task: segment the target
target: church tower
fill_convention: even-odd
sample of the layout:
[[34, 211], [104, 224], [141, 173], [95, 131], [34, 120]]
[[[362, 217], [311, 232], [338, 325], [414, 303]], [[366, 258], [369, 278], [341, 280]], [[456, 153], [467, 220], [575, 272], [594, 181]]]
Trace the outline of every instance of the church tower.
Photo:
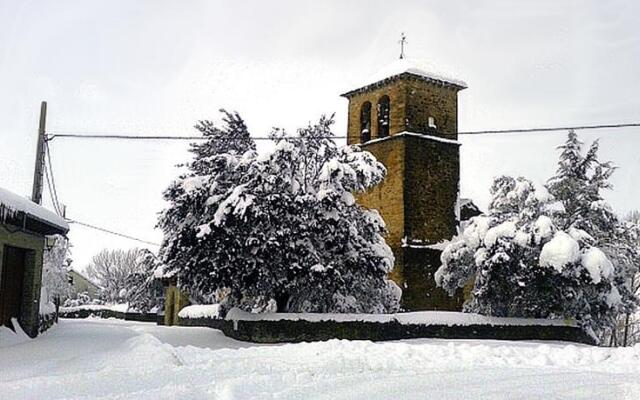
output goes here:
[[463, 300], [462, 292], [452, 298], [435, 285], [434, 274], [440, 265], [440, 251], [437, 244], [454, 236], [457, 228], [456, 208], [458, 199], [460, 166], [457, 136], [457, 92], [467, 87], [465, 83], [428, 72], [402, 57], [363, 85], [342, 95], [348, 99], [348, 144], [362, 144], [363, 149], [372, 153], [387, 169], [387, 176], [382, 183], [357, 199], [365, 207], [379, 210], [387, 225], [388, 235], [386, 239], [395, 254], [395, 267], [390, 277], [403, 289], [402, 305], [405, 310], [459, 310]]

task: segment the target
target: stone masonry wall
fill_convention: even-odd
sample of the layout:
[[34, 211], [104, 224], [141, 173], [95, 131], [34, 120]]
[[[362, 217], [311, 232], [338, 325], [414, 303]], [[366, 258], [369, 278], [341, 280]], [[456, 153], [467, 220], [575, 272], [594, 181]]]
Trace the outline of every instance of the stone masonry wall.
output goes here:
[[404, 86], [401, 81], [396, 81], [387, 85], [372, 90], [367, 92], [356, 94], [349, 99], [348, 118], [347, 143], [350, 144], [360, 143], [360, 114], [362, 105], [367, 101], [371, 102], [371, 139], [378, 139], [377, 118], [377, 105], [380, 98], [384, 95], [390, 96], [390, 117], [389, 134], [392, 135], [405, 130], [405, 115], [406, 93]]
[[418, 133], [427, 133], [436, 134], [434, 131], [428, 128], [428, 117], [431, 116], [435, 118], [437, 129], [437, 135], [450, 139], [457, 140], [457, 91], [455, 88], [443, 86], [417, 79], [409, 79], [403, 82], [406, 93], [407, 102], [406, 111], [406, 125], [405, 130]]
[[435, 141], [425, 138], [403, 135], [364, 145], [364, 149], [375, 155], [387, 168], [387, 176], [382, 183], [368, 192], [357, 197], [358, 202], [365, 207], [379, 210], [387, 225], [388, 233], [386, 240], [394, 252], [395, 260], [394, 269], [390, 276], [403, 290], [402, 307], [407, 310], [425, 310], [429, 309], [452, 310], [460, 310], [462, 303], [461, 295], [452, 298], [436, 286], [432, 276], [440, 265], [439, 252], [432, 254], [424, 250], [403, 247], [403, 239], [431, 244], [450, 239], [456, 232], [455, 208], [459, 177], [459, 150], [457, 145]]
[[384, 141], [365, 145], [364, 149], [372, 153], [387, 169], [387, 173], [383, 182], [363, 194], [357, 196], [358, 203], [368, 208], [377, 209], [385, 221], [389, 232], [386, 238], [388, 245], [400, 245], [404, 232], [404, 207], [405, 201], [404, 197], [405, 155], [405, 148], [400, 138], [390, 138]]
[[447, 292], [437, 286], [434, 277], [435, 273], [441, 264], [440, 259], [441, 251], [427, 248], [422, 248], [402, 247], [403, 256], [402, 261], [403, 274], [405, 281], [402, 298], [402, 305], [404, 309], [411, 310], [429, 310], [452, 311], [461, 311], [465, 298], [462, 289], [459, 289], [454, 296], [450, 296]]
[[[382, 183], [368, 192], [357, 196], [359, 204], [379, 211], [386, 223], [388, 234], [386, 239], [395, 256], [395, 266], [390, 276], [403, 290], [402, 306], [406, 310], [443, 309], [452, 311], [461, 307], [461, 295], [452, 299], [434, 285], [433, 274], [440, 265], [439, 255], [403, 247], [403, 239], [412, 243], [433, 244], [452, 238], [456, 232], [455, 210], [458, 194], [460, 169], [459, 162], [459, 148], [457, 144], [431, 140], [427, 136], [457, 139], [457, 88], [428, 81], [410, 74], [403, 74], [347, 94], [349, 101], [348, 144], [361, 143], [361, 123], [360, 118], [362, 105], [367, 101], [371, 103], [371, 140], [379, 139], [377, 125], [377, 104], [380, 98], [385, 95], [390, 97], [389, 138], [364, 144], [363, 148], [373, 154], [387, 169], [387, 176]], [[411, 135], [395, 136], [404, 131], [426, 135], [422, 137]], [[428, 127], [429, 117], [434, 117], [437, 129]]]
[[[360, 143], [361, 126], [360, 121], [360, 111], [364, 103], [368, 101], [372, 104], [371, 119], [371, 139], [379, 138], [377, 127], [377, 103], [384, 94], [390, 97], [390, 135], [405, 131], [420, 133], [426, 133], [451, 139], [457, 139], [457, 89], [452, 87], [440, 85], [407, 75], [403, 77], [392, 79], [388, 82], [369, 90], [352, 94], [349, 98], [347, 140], [348, 144]], [[428, 121], [430, 116], [435, 118], [437, 130], [428, 129]]]
[[0, 272], [3, 268], [2, 264], [4, 259], [4, 246], [6, 245], [27, 250], [25, 257], [25, 267], [23, 281], [23, 289], [21, 305], [21, 313], [19, 321], [23, 330], [29, 335], [34, 337], [38, 334], [39, 322], [39, 305], [42, 273], [42, 269], [44, 242], [44, 237], [20, 231], [9, 232], [4, 225], [0, 224]]
[[408, 136], [402, 140], [405, 142], [404, 202], [405, 215], [404, 222], [404, 236], [411, 240], [417, 240], [428, 243], [435, 243], [451, 239], [456, 233], [456, 223], [455, 209], [458, 196], [459, 178], [459, 146], [455, 144], [445, 143], [414, 136]]
[[472, 339], [521, 340], [537, 340], [568, 341], [594, 345], [594, 341], [579, 328], [567, 326], [542, 326], [478, 325], [458, 326], [436, 325], [402, 324], [396, 321], [382, 323], [359, 321], [306, 321], [302, 320], [248, 321], [234, 321], [207, 318], [187, 319], [181, 318], [178, 324], [182, 326], [203, 326], [221, 330], [227, 336], [238, 340], [261, 343], [301, 342], [320, 341], [334, 339], [382, 341], [418, 338]]
[[404, 234], [405, 217], [404, 203], [405, 148], [397, 138], [391, 138], [384, 141], [366, 145], [365, 150], [371, 152], [387, 169], [387, 174], [383, 182], [365, 193], [357, 196], [357, 202], [364, 207], [378, 210], [385, 221], [388, 233], [385, 239], [394, 252], [395, 259], [395, 267], [391, 274], [391, 278], [402, 287], [404, 280], [402, 272], [402, 256], [401, 245]]

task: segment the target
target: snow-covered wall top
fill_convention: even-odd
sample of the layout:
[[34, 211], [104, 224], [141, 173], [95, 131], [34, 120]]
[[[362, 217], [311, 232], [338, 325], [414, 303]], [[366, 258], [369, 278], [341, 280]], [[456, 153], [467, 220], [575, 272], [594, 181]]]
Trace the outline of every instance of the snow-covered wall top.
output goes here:
[[501, 326], [576, 326], [575, 321], [566, 320], [490, 317], [477, 314], [457, 312], [439, 311], [427, 311], [391, 314], [332, 314], [310, 313], [264, 313], [258, 314], [246, 312], [234, 307], [227, 314], [225, 319], [235, 321], [276, 321], [283, 320], [296, 321], [300, 320], [313, 322], [326, 321], [349, 322], [355, 321], [384, 323], [396, 321], [404, 325], [435, 325], [458, 326], [480, 325]]
[[399, 137], [408, 136], [416, 137], [422, 139], [443, 143], [452, 144], [459, 146], [461, 143], [455, 140], [434, 136], [428, 134], [418, 133], [406, 131], [401, 132], [388, 136], [367, 141], [367, 145], [371, 144], [399, 138]]
[[462, 89], [467, 88], [466, 82], [446, 76], [444, 73], [436, 72], [436, 68], [427, 68], [412, 59], [403, 58], [394, 61], [381, 69], [373, 75], [362, 81], [355, 83], [352, 88], [346, 91], [348, 93], [361, 89], [387, 79], [406, 73], [414, 75], [434, 81], [445, 83], [456, 86]]
[[181, 318], [219, 318], [220, 312], [220, 304], [202, 304], [200, 305], [191, 305], [181, 309], [178, 315]]
[[[24, 197], [15, 194], [5, 189], [0, 188], [0, 212], [12, 214], [22, 212], [35, 219], [58, 228], [66, 233], [69, 229], [68, 223], [61, 217], [56, 214]], [[8, 216], [6, 215], [0, 215], [0, 221]]]
[[60, 307], [60, 313], [68, 313], [80, 311], [85, 310], [94, 311], [98, 311], [105, 310], [124, 313], [130, 311], [132, 311], [129, 307], [128, 303], [123, 303], [119, 304], [111, 304], [107, 305], [93, 304], [88, 304], [76, 306], [64, 307]]

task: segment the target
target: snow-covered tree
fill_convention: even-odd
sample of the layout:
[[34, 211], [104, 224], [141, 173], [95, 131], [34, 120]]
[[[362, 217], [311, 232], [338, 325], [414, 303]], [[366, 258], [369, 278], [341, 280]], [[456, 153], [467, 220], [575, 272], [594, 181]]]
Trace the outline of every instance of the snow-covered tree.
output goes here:
[[40, 302], [48, 302], [53, 303], [56, 307], [69, 296], [71, 289], [68, 278], [68, 268], [71, 262], [70, 258], [69, 243], [68, 239], [60, 235], [55, 235], [55, 245], [50, 249], [45, 250], [43, 256], [42, 287], [44, 295]]
[[465, 305], [465, 311], [497, 316], [541, 318], [576, 318], [585, 330], [594, 335], [606, 328], [620, 311], [621, 299], [616, 285], [613, 265], [601, 249], [594, 246], [594, 240], [588, 232], [572, 227], [566, 231], [561, 230], [555, 221], [561, 213], [555, 203], [537, 190], [531, 182], [523, 178], [499, 177], [492, 186], [492, 200], [487, 215], [474, 217], [459, 237], [455, 238], [444, 250], [442, 256], [443, 266], [436, 272], [436, 283], [452, 293], [469, 282], [473, 283], [471, 298]]
[[[384, 223], [377, 212], [365, 209], [356, 204], [352, 193], [362, 192], [379, 183], [384, 177], [385, 169], [371, 154], [354, 147], [339, 148], [331, 138], [332, 118], [322, 118], [318, 124], [299, 130], [297, 138], [289, 138], [281, 130], [272, 135], [276, 142], [275, 151], [261, 156], [252, 151], [242, 154], [227, 153], [211, 158], [209, 180], [198, 185], [198, 199], [203, 202], [205, 210], [196, 229], [184, 233], [173, 242], [164, 240], [164, 262], [176, 268], [179, 280], [187, 290], [203, 293], [226, 293], [226, 304], [254, 311], [331, 312], [387, 312], [396, 310], [399, 303], [399, 288], [386, 278], [393, 265], [393, 255], [383, 239]], [[208, 194], [204, 200], [200, 197], [202, 193]]]
[[548, 180], [546, 187], [551, 196], [562, 204], [564, 212], [556, 218], [556, 222], [561, 229], [568, 229], [572, 227], [590, 232], [600, 245], [606, 242], [617, 240], [615, 227], [618, 222], [618, 218], [602, 197], [603, 190], [612, 188], [609, 179], [615, 170], [610, 162], [601, 162], [598, 158], [599, 141], [595, 140], [583, 155], [583, 145], [574, 130], [570, 130], [566, 142], [558, 148], [561, 152], [556, 174]]
[[564, 211], [555, 222], [563, 229], [575, 228], [585, 230], [593, 237], [593, 245], [600, 247], [614, 266], [614, 284], [621, 297], [621, 312], [625, 314], [633, 313], [638, 304], [638, 300], [630, 285], [638, 271], [638, 263], [633, 261], [638, 252], [637, 243], [633, 242], [633, 227], [618, 218], [610, 206], [602, 196], [603, 191], [612, 188], [609, 180], [615, 169], [611, 162], [601, 162], [598, 157], [599, 144], [597, 140], [590, 145], [587, 151], [583, 152], [584, 145], [574, 131], [570, 131], [564, 144], [559, 147], [561, 151], [557, 172], [546, 184], [549, 193], [564, 207]]
[[121, 303], [127, 301], [126, 296], [130, 277], [135, 274], [144, 272], [142, 266], [138, 261], [141, 250], [137, 248], [126, 250], [119, 249], [113, 250], [104, 249], [93, 257], [86, 271], [88, 276], [100, 287], [100, 296], [104, 301], [112, 303]]
[[[614, 265], [623, 265], [623, 269], [630, 271], [631, 275], [627, 282], [629, 290], [636, 298], [640, 298], [640, 212], [634, 211], [629, 214], [622, 223], [619, 229], [619, 241], [614, 253]], [[627, 307], [623, 315], [619, 317], [616, 324], [606, 338], [608, 343], [613, 346], [624, 346], [633, 345], [640, 342], [640, 316], [635, 308]]]
[[101, 305], [105, 303], [99, 299], [92, 299], [87, 292], [79, 292], [74, 294], [73, 294], [63, 302], [63, 307], [80, 307], [86, 305]]
[[222, 128], [217, 127], [216, 122], [209, 120], [203, 120], [198, 122], [194, 127], [201, 132], [206, 140], [200, 143], [193, 143], [190, 150], [194, 155], [193, 161], [188, 165], [190, 172], [194, 175], [209, 175], [211, 157], [220, 154], [230, 153], [239, 155], [251, 150], [256, 150], [256, 146], [250, 134], [244, 121], [237, 112], [229, 112], [222, 109], [219, 111], [223, 114], [222, 123]]
[[126, 292], [123, 298], [129, 304], [129, 308], [142, 312], [147, 312], [157, 305], [155, 290], [158, 284], [156, 277], [156, 271], [162, 267], [157, 257], [150, 251], [146, 249], [141, 249], [138, 253], [136, 262], [138, 266], [137, 270], [127, 277], [125, 286]]
[[600, 334], [612, 325], [617, 316], [634, 308], [636, 299], [630, 292], [627, 282], [632, 275], [628, 267], [617, 260], [621, 253], [622, 231], [615, 215], [601, 197], [601, 190], [610, 187], [608, 180], [613, 170], [609, 163], [600, 163], [597, 158], [597, 142], [582, 156], [581, 145], [574, 132], [570, 132], [567, 142], [563, 145], [557, 174], [548, 181], [548, 194], [535, 189], [531, 182], [523, 178], [500, 177], [496, 179], [491, 189], [492, 199], [487, 215], [473, 218], [460, 235], [445, 248], [442, 255], [443, 264], [436, 274], [437, 284], [453, 293], [457, 288], [473, 282], [472, 298], [465, 304], [465, 310], [491, 315], [533, 317], [576, 318], [591, 335]]
[[[172, 182], [162, 195], [169, 204], [159, 217], [158, 226], [164, 233], [163, 245], [160, 250], [160, 259], [167, 261], [168, 273], [173, 268], [179, 268], [192, 262], [194, 258], [200, 257], [196, 252], [199, 247], [199, 240], [196, 235], [208, 206], [206, 202], [211, 196], [222, 195], [235, 185], [239, 171], [234, 169], [232, 163], [246, 153], [248, 158], [253, 157], [256, 147], [243, 120], [238, 114], [220, 110], [224, 114], [222, 128], [217, 128], [214, 122], [207, 120], [201, 121], [195, 126], [203, 135], [206, 140], [191, 145], [193, 160], [186, 165], [188, 171]], [[198, 292], [198, 285], [193, 285], [189, 290], [191, 296], [202, 301], [213, 302], [214, 298], [211, 292]], [[209, 181], [216, 184], [209, 185]]]

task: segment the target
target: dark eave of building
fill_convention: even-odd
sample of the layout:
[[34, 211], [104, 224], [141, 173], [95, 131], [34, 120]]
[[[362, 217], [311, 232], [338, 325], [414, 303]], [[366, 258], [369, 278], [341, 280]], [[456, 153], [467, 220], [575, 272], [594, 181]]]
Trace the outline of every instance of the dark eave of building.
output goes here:
[[0, 224], [10, 225], [14, 228], [12, 229], [43, 236], [59, 234], [60, 235], [66, 235], [69, 230], [27, 213], [22, 211], [12, 212], [6, 210], [4, 205], [0, 203]]

